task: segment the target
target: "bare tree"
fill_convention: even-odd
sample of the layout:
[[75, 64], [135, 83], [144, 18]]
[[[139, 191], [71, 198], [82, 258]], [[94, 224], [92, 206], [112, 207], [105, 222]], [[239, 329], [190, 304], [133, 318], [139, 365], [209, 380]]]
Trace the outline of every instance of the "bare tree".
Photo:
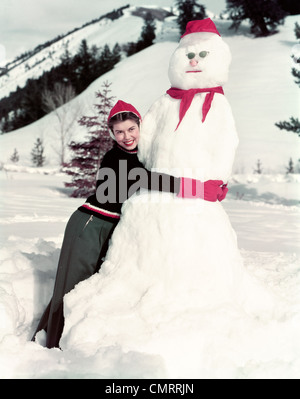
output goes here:
[[77, 109], [68, 104], [76, 95], [75, 89], [70, 84], [54, 83], [54, 89], [52, 90], [45, 89], [42, 94], [42, 101], [43, 109], [48, 113], [53, 112], [56, 117], [58, 121], [58, 128], [59, 140], [60, 144], [58, 147], [54, 147], [54, 149], [60, 157], [60, 163], [62, 166], [65, 162], [66, 151], [71, 140], [73, 131], [73, 126], [78, 114]]

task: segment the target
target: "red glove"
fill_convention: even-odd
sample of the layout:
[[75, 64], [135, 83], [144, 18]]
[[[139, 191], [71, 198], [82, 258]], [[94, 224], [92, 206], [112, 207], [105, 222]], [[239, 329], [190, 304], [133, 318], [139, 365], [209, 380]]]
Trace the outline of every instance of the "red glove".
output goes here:
[[227, 184], [224, 184], [222, 180], [209, 180], [204, 183], [204, 199], [212, 202], [221, 201], [225, 198], [228, 191]]
[[220, 202], [224, 199], [225, 199], [226, 196], [228, 192], [227, 184], [223, 184], [221, 187], [222, 191], [222, 193], [218, 195], [218, 199]]
[[180, 198], [190, 198], [188, 199], [197, 198], [201, 198], [208, 201], [212, 202], [216, 202], [217, 200], [221, 201], [225, 198], [228, 191], [227, 184], [224, 184], [222, 180], [209, 180], [203, 183], [199, 180], [188, 178], [180, 178], [180, 188], [179, 192], [177, 196]]

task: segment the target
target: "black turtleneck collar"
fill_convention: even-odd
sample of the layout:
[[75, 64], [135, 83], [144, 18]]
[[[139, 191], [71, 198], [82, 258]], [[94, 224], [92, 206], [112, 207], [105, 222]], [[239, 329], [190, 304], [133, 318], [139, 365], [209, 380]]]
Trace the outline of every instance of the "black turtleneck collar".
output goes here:
[[117, 143], [115, 144], [116, 148], [117, 148], [122, 151], [129, 154], [137, 154], [138, 150], [138, 147], [134, 148], [136, 149], [128, 150], [126, 149], [121, 146]]

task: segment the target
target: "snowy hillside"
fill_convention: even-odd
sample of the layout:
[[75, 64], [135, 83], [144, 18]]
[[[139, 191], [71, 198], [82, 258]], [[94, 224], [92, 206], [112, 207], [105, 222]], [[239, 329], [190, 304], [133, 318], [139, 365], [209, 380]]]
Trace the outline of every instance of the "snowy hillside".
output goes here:
[[[290, 56], [293, 47], [296, 43], [294, 32], [294, 24], [299, 18], [295, 16], [286, 18], [285, 25], [280, 27], [278, 34], [265, 38], [253, 39], [248, 33], [248, 26], [243, 24], [240, 33], [235, 34], [233, 30], [228, 30], [230, 23], [226, 21], [215, 20], [217, 27], [231, 49], [233, 58], [228, 82], [224, 89], [233, 111], [240, 140], [235, 162], [234, 173], [252, 173], [259, 158], [265, 173], [284, 173], [291, 157], [295, 166], [299, 157], [299, 138], [294, 134], [279, 130], [274, 124], [279, 121], [286, 120], [291, 116], [298, 116], [300, 107], [299, 90], [291, 74], [292, 61]], [[95, 92], [99, 90], [104, 81], [112, 82], [112, 93], [116, 98], [131, 102], [144, 114], [153, 102], [170, 87], [167, 73], [169, 60], [180, 36], [173, 18], [166, 19], [164, 23], [159, 23], [157, 34], [157, 43], [141, 52], [121, 61], [114, 69], [99, 78], [74, 100], [67, 112], [71, 114], [75, 112], [79, 116], [87, 114], [94, 115], [93, 105], [95, 101]], [[19, 151], [21, 165], [31, 166], [30, 152], [37, 137], [42, 137], [44, 141], [47, 166], [56, 167], [59, 159], [53, 148], [57, 140], [57, 118], [53, 113], [36, 122], [11, 133], [0, 136], [0, 162], [7, 163], [15, 148]], [[120, 19], [102, 26], [89, 26], [90, 38], [96, 44], [102, 38], [104, 29], [112, 44], [120, 40], [119, 27], [126, 32], [126, 41], [138, 37], [141, 28], [142, 20], [128, 14]], [[75, 137], [82, 137], [87, 132], [75, 123], [73, 129]], [[83, 37], [80, 30], [74, 49]]]
[[137, 16], [137, 7], [123, 7], [121, 11], [123, 15], [116, 19], [104, 18], [81, 28], [46, 46], [35, 52], [30, 56], [25, 56], [17, 61], [8, 65], [9, 73], [0, 77], [0, 99], [6, 96], [18, 87], [22, 88], [28, 79], [37, 79], [43, 72], [47, 71], [61, 63], [61, 58], [67, 49], [71, 56], [77, 53], [80, 43], [84, 38], [87, 42], [89, 47], [93, 46], [102, 47], [106, 44], [112, 48], [116, 43], [123, 44], [130, 42], [136, 42], [140, 35], [143, 24], [143, 18]]

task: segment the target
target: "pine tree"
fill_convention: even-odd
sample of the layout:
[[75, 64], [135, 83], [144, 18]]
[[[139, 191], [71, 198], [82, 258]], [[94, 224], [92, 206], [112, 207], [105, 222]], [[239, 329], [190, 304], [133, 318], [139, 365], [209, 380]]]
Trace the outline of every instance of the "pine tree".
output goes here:
[[17, 149], [15, 148], [13, 153], [10, 158], [10, 160], [14, 163], [15, 163], [19, 162], [19, 158], [20, 160], [19, 155]]
[[156, 26], [155, 21], [153, 17], [150, 13], [147, 13], [145, 17], [144, 25], [142, 29], [141, 35], [138, 41], [139, 42], [131, 42], [124, 46], [127, 56], [130, 56], [152, 45], [154, 41], [156, 36], [155, 34]]
[[295, 26], [294, 30], [295, 34], [297, 40], [300, 40], [300, 26], [296, 21]]
[[116, 44], [113, 50], [114, 51], [111, 51], [108, 45], [105, 45], [100, 55], [98, 62], [99, 69], [97, 73], [99, 75], [94, 77], [96, 78], [114, 68], [115, 64], [119, 62], [121, 57], [120, 55], [120, 51], [117, 50], [121, 48]]
[[256, 168], [252, 171], [256, 174], [262, 174], [262, 165], [260, 160], [258, 158], [256, 166]]
[[[68, 45], [69, 47], [69, 42], [67, 42], [63, 45], [64, 47], [64, 52], [60, 58], [61, 64], [55, 68], [53, 68], [53, 75], [55, 70], [57, 71], [57, 75], [58, 79], [54, 81], [56, 81], [63, 82], [72, 86], [75, 88], [77, 87], [76, 71], [75, 70], [74, 63], [75, 55], [73, 58], [69, 50]], [[46, 88], [49, 89], [48, 85]]]
[[121, 59], [121, 48], [119, 44], [117, 42], [114, 47], [112, 52], [112, 56], [115, 62], [116, 63], [120, 61]]
[[275, 124], [280, 130], [284, 130], [292, 132], [298, 134], [299, 138], [300, 136], [300, 120], [297, 118], [290, 117], [290, 121], [289, 122], [285, 121], [276, 123]]
[[37, 80], [32, 79], [28, 79], [26, 85], [24, 89], [23, 94], [21, 101], [21, 105], [22, 115], [24, 114], [25, 124], [29, 124], [37, 120], [46, 114], [41, 110], [41, 88]]
[[85, 89], [92, 80], [90, 79], [90, 75], [93, 74], [93, 58], [91, 52], [85, 39], [84, 38], [81, 42], [78, 52], [74, 58], [73, 63], [73, 67], [75, 68], [77, 79], [78, 91], [81, 92]]
[[290, 174], [295, 172], [294, 167], [293, 161], [291, 157], [289, 161], [288, 167], [286, 167], [286, 174]]
[[37, 167], [41, 167], [44, 166], [45, 158], [43, 154], [44, 152], [44, 148], [42, 140], [39, 138], [37, 138], [36, 143], [35, 141], [34, 147], [31, 153], [31, 156], [33, 164]]
[[295, 0], [279, 0], [279, 3], [283, 10], [287, 12], [291, 15], [295, 15], [300, 14], [300, 2]]
[[267, 36], [271, 34], [276, 33], [276, 29], [279, 24], [282, 24], [287, 13], [281, 8], [278, 0], [227, 0], [227, 10], [233, 22], [230, 28], [238, 29], [242, 21], [247, 19], [250, 21], [251, 31], [256, 37], [263, 36]]
[[142, 29], [140, 41], [144, 44], [144, 48], [148, 47], [152, 45], [154, 41], [156, 36], [155, 34], [156, 26], [155, 21], [153, 17], [150, 13], [147, 13], [145, 17], [144, 25]]
[[106, 82], [102, 85], [103, 90], [96, 93], [96, 97], [100, 102], [94, 105], [97, 111], [97, 116], [82, 116], [78, 122], [81, 126], [85, 126], [88, 130], [88, 134], [85, 142], [78, 142], [72, 141], [69, 146], [73, 154], [73, 158], [69, 163], [64, 165], [64, 172], [72, 177], [71, 183], [65, 183], [65, 186], [74, 188], [71, 197], [86, 197], [94, 193], [96, 186], [96, 174], [105, 153], [114, 146], [108, 130], [107, 119], [112, 105], [113, 97], [109, 95], [111, 83]]
[[197, 2], [197, 0], [176, 0], [176, 5], [178, 9], [179, 13], [177, 20], [180, 29], [180, 33], [183, 34], [185, 31], [186, 26], [188, 22], [194, 20], [198, 20], [206, 18], [206, 14], [205, 7]]
[[[275, 123], [276, 126], [281, 130], [292, 131], [290, 132], [296, 133], [300, 138], [300, 121], [299, 119], [291, 116], [289, 121], [283, 121]], [[295, 83], [300, 87], [300, 71], [299, 66], [292, 68], [292, 74], [296, 79]], [[295, 27], [295, 35], [298, 40], [300, 39], [299, 25], [296, 22]], [[295, 65], [300, 65], [300, 60], [297, 54], [297, 56], [292, 55], [292, 57], [295, 63]]]

